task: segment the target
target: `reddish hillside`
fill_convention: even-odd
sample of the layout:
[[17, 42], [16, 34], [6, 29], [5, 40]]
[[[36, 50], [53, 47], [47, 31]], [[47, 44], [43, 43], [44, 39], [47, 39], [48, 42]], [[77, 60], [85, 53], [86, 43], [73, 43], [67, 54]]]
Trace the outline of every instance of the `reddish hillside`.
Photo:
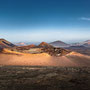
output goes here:
[[43, 42], [39, 44], [39, 47], [45, 47], [46, 48], [53, 47], [53, 46], [45, 42]]

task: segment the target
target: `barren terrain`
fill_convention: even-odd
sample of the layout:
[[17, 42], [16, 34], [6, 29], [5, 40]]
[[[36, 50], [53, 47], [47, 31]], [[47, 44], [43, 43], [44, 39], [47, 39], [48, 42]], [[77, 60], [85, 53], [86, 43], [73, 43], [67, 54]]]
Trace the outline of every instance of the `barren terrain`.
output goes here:
[[41, 66], [0, 66], [0, 90], [90, 90], [90, 68], [88, 67], [81, 67], [83, 68], [77, 67], [53, 67], [47, 66], [49, 67]]

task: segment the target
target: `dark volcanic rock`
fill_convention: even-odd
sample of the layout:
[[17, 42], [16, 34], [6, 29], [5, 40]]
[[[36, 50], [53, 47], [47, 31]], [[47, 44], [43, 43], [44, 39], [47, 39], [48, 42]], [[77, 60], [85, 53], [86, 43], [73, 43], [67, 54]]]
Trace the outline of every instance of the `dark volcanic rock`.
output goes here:
[[61, 48], [57, 48], [53, 47], [55, 48], [43, 48], [43, 51], [51, 55], [52, 56], [63, 56], [71, 52], [68, 50], [66, 50]]

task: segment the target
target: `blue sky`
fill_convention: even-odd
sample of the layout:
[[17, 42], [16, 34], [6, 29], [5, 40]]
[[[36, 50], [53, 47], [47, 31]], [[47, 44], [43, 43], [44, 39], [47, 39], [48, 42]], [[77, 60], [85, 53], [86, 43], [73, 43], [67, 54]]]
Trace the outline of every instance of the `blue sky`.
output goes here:
[[75, 42], [82, 41], [90, 39], [90, 0], [0, 0], [0, 38], [4, 38], [10, 41], [17, 42], [22, 41], [33, 42], [44, 41], [48, 42], [57, 40], [61, 40], [67, 42]]

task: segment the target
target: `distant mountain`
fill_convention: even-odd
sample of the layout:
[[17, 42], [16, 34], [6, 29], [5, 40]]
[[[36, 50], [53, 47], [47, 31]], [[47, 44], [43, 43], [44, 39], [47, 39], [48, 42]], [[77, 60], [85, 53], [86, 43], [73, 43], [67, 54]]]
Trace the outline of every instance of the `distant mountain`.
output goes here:
[[35, 45], [39, 45], [41, 43], [39, 42], [15, 42], [14, 44], [18, 46], [25, 46], [33, 44]]
[[18, 46], [23, 46], [27, 45], [27, 44], [23, 42], [19, 42], [19, 43], [14, 44]]
[[4, 39], [0, 39], [0, 47], [3, 48], [7, 48], [14, 47], [17, 46], [8, 41]]
[[90, 40], [88, 40], [87, 41], [76, 43], [74, 43], [70, 46], [81, 46], [90, 47]]
[[53, 42], [52, 42], [49, 44], [55, 47], [69, 47], [70, 45], [61, 41], [55, 41]]

